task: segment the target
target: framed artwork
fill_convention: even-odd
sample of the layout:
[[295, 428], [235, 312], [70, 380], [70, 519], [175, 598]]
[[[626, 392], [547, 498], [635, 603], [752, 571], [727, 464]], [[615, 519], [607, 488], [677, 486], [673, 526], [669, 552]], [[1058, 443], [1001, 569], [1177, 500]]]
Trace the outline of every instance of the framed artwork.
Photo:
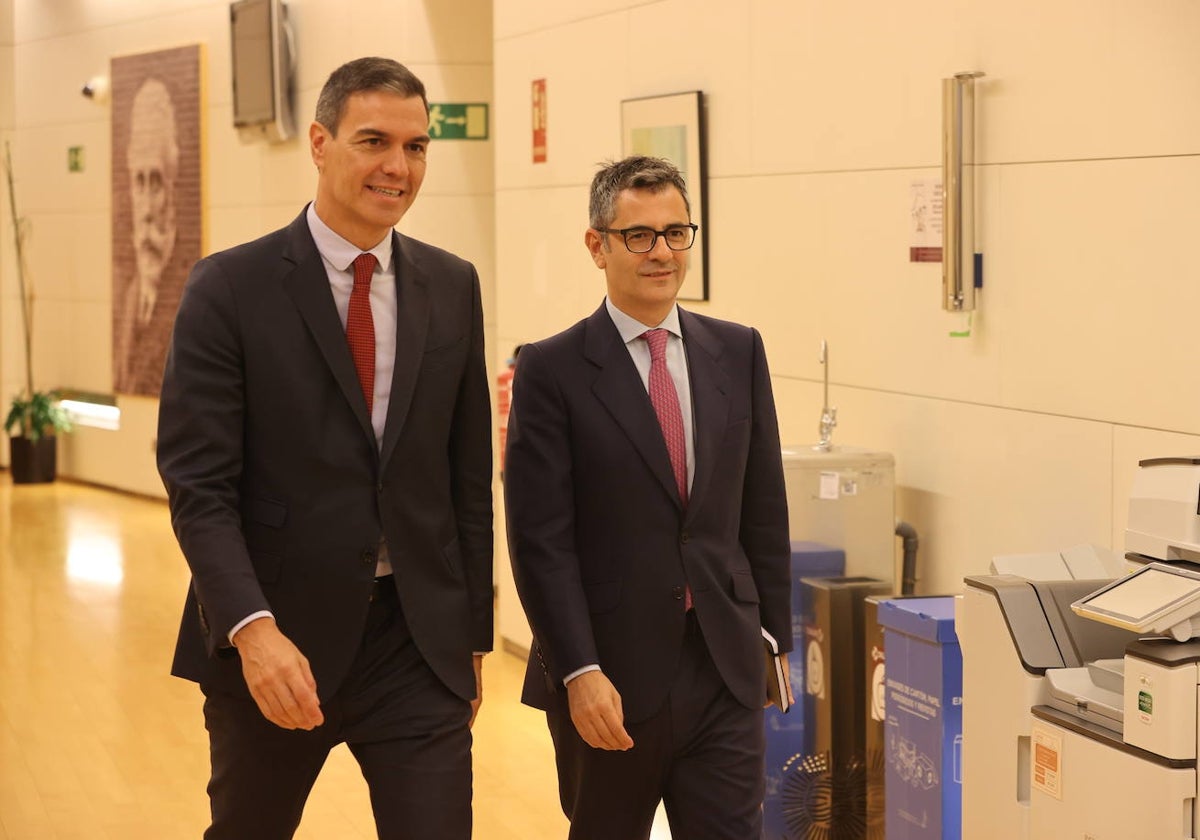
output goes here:
[[675, 164], [683, 174], [687, 185], [692, 221], [700, 226], [696, 242], [691, 251], [687, 276], [678, 296], [680, 300], [704, 301], [709, 299], [709, 286], [707, 270], [708, 242], [706, 195], [706, 155], [702, 91], [689, 91], [675, 94], [625, 100], [621, 103], [623, 156], [638, 154], [665, 158]]
[[202, 252], [201, 162], [202, 128], [201, 75], [201, 48], [199, 44], [112, 59], [110, 68], [112, 112], [112, 266], [114, 392], [154, 397], [159, 395], [168, 342], [186, 277]]

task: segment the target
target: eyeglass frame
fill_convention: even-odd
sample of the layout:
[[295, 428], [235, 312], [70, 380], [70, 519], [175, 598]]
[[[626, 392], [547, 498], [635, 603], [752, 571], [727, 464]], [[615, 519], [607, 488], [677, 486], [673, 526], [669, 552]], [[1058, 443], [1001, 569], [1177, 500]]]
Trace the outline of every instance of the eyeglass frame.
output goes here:
[[[643, 254], [653, 252], [660, 236], [666, 244], [669, 250], [676, 253], [689, 250], [694, 246], [699, 227], [697, 223], [687, 223], [685, 224], [673, 224], [661, 230], [656, 230], [645, 225], [640, 225], [622, 229], [615, 229], [604, 227], [593, 227], [597, 232], [607, 234], [620, 234], [627, 251], [636, 254]], [[627, 240], [627, 235], [635, 231], [649, 231], [655, 235], [649, 247], [643, 251], [634, 251], [630, 246]], [[691, 240], [686, 247], [678, 249], [673, 248], [667, 237], [668, 231], [681, 228], [690, 228], [692, 232]]]

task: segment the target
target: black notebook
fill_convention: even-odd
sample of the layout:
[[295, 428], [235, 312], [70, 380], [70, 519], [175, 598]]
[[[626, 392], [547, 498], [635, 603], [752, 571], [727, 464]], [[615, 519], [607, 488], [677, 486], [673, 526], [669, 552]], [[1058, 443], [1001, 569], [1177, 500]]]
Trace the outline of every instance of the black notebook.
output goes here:
[[784, 666], [777, 641], [766, 629], [762, 628], [765, 662], [765, 672], [767, 695], [768, 701], [785, 713], [789, 711], [788, 673]]

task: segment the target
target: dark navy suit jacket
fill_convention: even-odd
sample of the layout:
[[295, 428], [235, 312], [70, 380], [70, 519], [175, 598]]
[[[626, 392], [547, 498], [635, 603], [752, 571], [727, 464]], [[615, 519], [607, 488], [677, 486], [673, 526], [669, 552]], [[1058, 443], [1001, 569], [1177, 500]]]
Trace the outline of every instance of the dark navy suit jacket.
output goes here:
[[378, 447], [321, 257], [302, 213], [287, 228], [199, 261], [190, 274], [174, 329], [160, 404], [157, 462], [169, 494], [173, 526], [193, 575], [171, 671], [210, 688], [246, 692], [239, 662], [226, 637], [236, 623], [258, 610], [272, 610], [281, 629], [309, 659], [322, 701], [332, 696], [344, 679], [363, 636], [380, 537], [385, 537], [402, 608], [417, 648], [443, 683], [465, 700], [476, 694], [471, 652], [492, 649], [492, 537], [490, 405], [483, 353], [483, 328], [478, 277], [470, 264], [439, 249], [393, 233], [398, 309], [395, 365], [384, 438]]
[[747, 707], [761, 707], [765, 694], [760, 624], [780, 640], [791, 642], [790, 559], [786, 505], [777, 422], [763, 344], [756, 330], [679, 310], [693, 399], [695, 466], [689, 504], [681, 506], [666, 447], [649, 396], [605, 306], [559, 335], [523, 347], [515, 375], [505, 468], [506, 513], [514, 577], [535, 637], [522, 700], [546, 709], [567, 675], [585, 664], [598, 663], [620, 693], [626, 721], [639, 721], [656, 712], [667, 697], [685, 631], [684, 586], [691, 586], [697, 618], [714, 662], [733, 695]]

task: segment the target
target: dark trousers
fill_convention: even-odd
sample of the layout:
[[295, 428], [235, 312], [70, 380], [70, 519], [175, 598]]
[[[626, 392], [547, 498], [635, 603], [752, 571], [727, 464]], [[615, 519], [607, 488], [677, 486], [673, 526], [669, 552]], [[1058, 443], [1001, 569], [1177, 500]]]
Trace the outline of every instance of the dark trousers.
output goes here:
[[673, 837], [689, 840], [761, 840], [765, 740], [762, 709], [749, 709], [737, 702], [727, 689], [709, 655], [697, 622], [691, 617], [669, 699], [662, 709], [647, 720], [625, 725], [635, 745], [626, 752], [597, 750], [584, 743], [571, 720], [565, 693], [559, 692], [547, 718], [555, 748], [562, 806], [571, 823], [570, 840], [642, 840], [648, 838], [659, 801], [664, 804]]
[[358, 762], [367, 784], [380, 840], [469, 840], [471, 833], [472, 770], [469, 704], [449, 691], [426, 665], [412, 641], [394, 590], [387, 586], [372, 604], [360, 650], [347, 680], [336, 695], [321, 706], [326, 721], [313, 731], [285, 730], [265, 720], [252, 699], [206, 691], [204, 713], [210, 737], [212, 776], [208, 787], [213, 821], [203, 837], [209, 840], [286, 840], [295, 834], [308, 795], [332, 747], [344, 742]]

